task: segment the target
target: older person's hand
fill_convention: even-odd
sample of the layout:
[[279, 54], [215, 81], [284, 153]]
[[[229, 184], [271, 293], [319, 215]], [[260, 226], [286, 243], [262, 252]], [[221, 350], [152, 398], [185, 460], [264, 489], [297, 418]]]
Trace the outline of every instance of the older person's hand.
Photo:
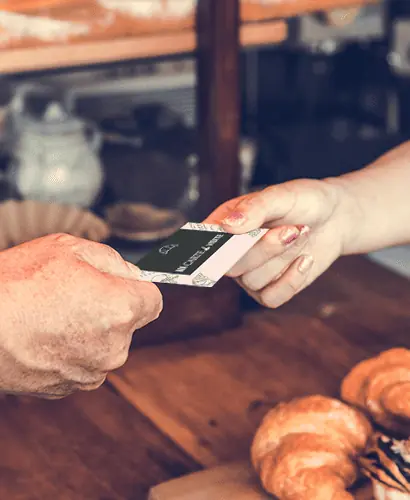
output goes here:
[[260, 227], [270, 228], [266, 235], [229, 271], [228, 276], [235, 278], [242, 287], [261, 304], [273, 308], [282, 305], [311, 283], [331, 265], [343, 253], [343, 247], [347, 234], [351, 232], [351, 216], [354, 204], [346, 203], [348, 196], [337, 182], [313, 180], [296, 180], [284, 184], [268, 187], [262, 191], [239, 197], [222, 204], [203, 222], [220, 224], [230, 233], [241, 234]]
[[53, 235], [35, 240], [0, 253], [0, 390], [9, 393], [27, 394], [50, 398], [61, 398], [77, 390], [92, 390], [98, 388], [105, 380], [107, 373], [122, 366], [127, 359], [133, 332], [159, 317], [162, 307], [162, 296], [155, 284], [138, 281], [139, 269], [123, 260], [119, 254], [107, 246], [66, 235]]

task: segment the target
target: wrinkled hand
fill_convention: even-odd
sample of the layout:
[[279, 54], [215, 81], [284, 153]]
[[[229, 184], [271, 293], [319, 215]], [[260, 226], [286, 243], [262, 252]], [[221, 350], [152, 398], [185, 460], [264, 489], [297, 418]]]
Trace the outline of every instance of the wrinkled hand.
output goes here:
[[0, 390], [10, 393], [27, 394], [50, 398], [60, 398], [79, 390], [92, 390], [98, 388], [105, 380], [107, 373], [122, 366], [127, 359], [133, 332], [157, 318], [162, 310], [162, 297], [156, 285], [138, 281], [138, 269], [123, 260], [117, 252], [107, 246], [66, 235], [53, 235], [35, 240], [0, 253], [0, 316]]
[[342, 253], [345, 234], [348, 230], [348, 225], [344, 211], [340, 209], [342, 193], [337, 185], [327, 181], [309, 180], [297, 180], [269, 187], [259, 192], [253, 193], [228, 201], [216, 209], [204, 222], [220, 224], [230, 233], [241, 234], [260, 227], [269, 228], [267, 234], [229, 271], [228, 276], [235, 278], [242, 287], [258, 302], [268, 307], [275, 308], [283, 304], [311, 283], [331, 265]]

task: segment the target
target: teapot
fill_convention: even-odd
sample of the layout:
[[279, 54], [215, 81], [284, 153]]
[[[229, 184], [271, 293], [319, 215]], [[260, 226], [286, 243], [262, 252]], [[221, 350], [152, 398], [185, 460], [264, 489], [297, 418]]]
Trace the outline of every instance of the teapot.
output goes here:
[[102, 142], [101, 135], [96, 126], [74, 116], [57, 100], [52, 100], [48, 103], [42, 116], [36, 118], [26, 110], [24, 104], [27, 93], [34, 89], [43, 90], [39, 85], [25, 85], [18, 90], [10, 105], [9, 134], [9, 153], [12, 159], [7, 174], [8, 179], [14, 189], [25, 199], [74, 205], [86, 208], [94, 204], [102, 189], [104, 178], [103, 170], [98, 154]]

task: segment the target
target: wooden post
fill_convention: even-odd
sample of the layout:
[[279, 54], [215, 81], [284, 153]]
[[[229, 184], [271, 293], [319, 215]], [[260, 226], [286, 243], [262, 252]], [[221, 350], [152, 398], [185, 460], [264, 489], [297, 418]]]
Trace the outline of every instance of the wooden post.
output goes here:
[[199, 0], [197, 15], [197, 53], [198, 75], [197, 98], [200, 168], [200, 208], [201, 216], [205, 217], [222, 202], [238, 195], [240, 179], [239, 158], [240, 96], [240, 77], [239, 68], [240, 48], [239, 33], [240, 23], [239, 0]]
[[[199, 211], [201, 218], [205, 218], [218, 205], [238, 195], [240, 183], [239, 149], [240, 115], [240, 0], [198, 0], [196, 25], [197, 39], [197, 116], [199, 143], [200, 198]], [[221, 315], [220, 323], [227, 327], [236, 326], [240, 320], [240, 289], [233, 281], [225, 279], [209, 292], [225, 301], [224, 307], [214, 313]]]

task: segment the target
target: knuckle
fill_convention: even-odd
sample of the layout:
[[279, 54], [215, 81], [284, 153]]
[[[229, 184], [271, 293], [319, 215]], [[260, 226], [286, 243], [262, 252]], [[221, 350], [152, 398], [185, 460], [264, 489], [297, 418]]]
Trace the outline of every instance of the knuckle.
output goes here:
[[100, 248], [104, 250], [109, 258], [117, 260], [122, 261], [124, 260], [118, 251], [106, 244], [100, 243], [95, 243], [95, 244], [100, 246]]
[[276, 195], [278, 189], [276, 185], [270, 185], [263, 189], [261, 192], [270, 197]]
[[50, 235], [52, 239], [59, 243], [66, 244], [71, 244], [75, 243], [78, 239], [74, 236], [66, 233], [55, 233], [57, 234]]
[[247, 195], [243, 198], [239, 200], [235, 208], [235, 210], [241, 212], [241, 211], [245, 211], [245, 212], [250, 209], [252, 209], [260, 204], [260, 199], [259, 192], [255, 193], [252, 193]]
[[64, 399], [72, 394], [72, 392], [66, 392], [68, 393], [60, 394], [46, 394], [42, 396], [42, 400], [43, 399], [51, 401], [55, 401]]
[[115, 313], [116, 319], [115, 323], [116, 327], [126, 327], [134, 323], [136, 318], [136, 313], [131, 306], [132, 305], [128, 305], [128, 306], [116, 309], [116, 315]]
[[244, 274], [240, 279], [240, 280], [245, 288], [250, 290], [251, 291], [256, 291], [259, 289], [255, 280], [250, 274]]
[[157, 306], [162, 308], [163, 302], [163, 297], [161, 292], [159, 288], [153, 283], [146, 283], [152, 293], [153, 298], [153, 302], [158, 305]]
[[159, 293], [154, 314], [156, 320], [157, 319], [158, 319], [163, 310], [163, 298], [161, 293]]
[[279, 231], [276, 229], [272, 230], [270, 230], [263, 236], [262, 240], [264, 244], [267, 248], [267, 253], [270, 255], [272, 252], [272, 250], [279, 247], [282, 248], [282, 247], [279, 240]]
[[300, 289], [300, 285], [292, 280], [291, 280], [285, 284], [288, 289], [288, 295], [293, 296], [298, 293]]
[[106, 379], [106, 375], [103, 375], [105, 376], [98, 378], [100, 379], [94, 382], [95, 383], [84, 384], [81, 388], [82, 391], [84, 391], [88, 392], [96, 390], [102, 386], [105, 383]]
[[100, 367], [101, 371], [105, 373], [109, 372], [114, 371], [120, 368], [125, 364], [128, 359], [129, 353], [128, 349], [122, 351], [116, 355], [112, 355], [106, 359], [101, 362]]
[[153, 321], [157, 320], [160, 316], [163, 310], [163, 307], [161, 302], [161, 305], [157, 307], [154, 311], [153, 316]]
[[267, 308], [273, 309], [279, 306], [278, 305], [277, 301], [275, 301], [274, 296], [266, 291], [264, 291], [259, 294], [258, 298], [258, 302], [263, 306]]
[[145, 293], [140, 291], [138, 295], [139, 301], [138, 307], [136, 307], [136, 311], [134, 319], [137, 319], [137, 316], [142, 317], [147, 317], [151, 319], [149, 320], [154, 320], [158, 318], [162, 312], [163, 308], [163, 297], [159, 289], [155, 284], [151, 283], [143, 283], [147, 288]]
[[235, 266], [226, 273], [226, 276], [232, 278], [237, 279], [235, 278], [240, 278], [241, 274], [238, 268]]

